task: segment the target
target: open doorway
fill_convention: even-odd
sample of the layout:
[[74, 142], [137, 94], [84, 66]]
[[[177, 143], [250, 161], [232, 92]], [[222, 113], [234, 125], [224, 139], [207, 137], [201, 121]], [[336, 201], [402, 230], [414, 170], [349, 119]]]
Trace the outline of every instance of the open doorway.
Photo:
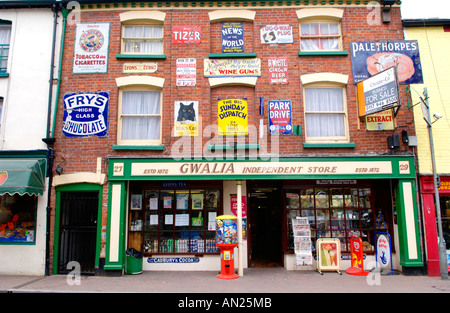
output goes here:
[[248, 214], [249, 232], [249, 267], [276, 267], [283, 266], [282, 261], [282, 238], [281, 234], [282, 216], [281, 189], [279, 185], [273, 182], [269, 185], [256, 182], [248, 182], [247, 186], [248, 190], [248, 200], [249, 210]]

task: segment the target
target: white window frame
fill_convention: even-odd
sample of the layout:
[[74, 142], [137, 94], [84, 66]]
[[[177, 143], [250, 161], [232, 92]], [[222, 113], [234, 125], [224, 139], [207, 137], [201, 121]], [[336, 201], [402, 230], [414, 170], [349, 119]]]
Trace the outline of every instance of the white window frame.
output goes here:
[[[164, 28], [162, 24], [147, 23], [131, 24], [127, 23], [122, 25], [121, 48], [121, 54], [134, 54], [139, 55], [146, 54], [155, 55], [164, 54]], [[161, 37], [139, 37], [133, 36], [129, 37], [125, 37], [125, 29], [128, 27], [133, 27], [134, 29], [137, 27], [161, 27]], [[137, 42], [142, 42], [142, 48], [146, 41], [151, 42], [155, 42], [160, 41], [162, 46], [162, 50], [157, 52], [151, 51], [152, 52], [136, 51], [125, 51], [126, 41], [132, 41], [134, 45]], [[154, 28], [153, 31], [154, 33]]]
[[[129, 86], [121, 88], [120, 87], [119, 94], [118, 122], [117, 139], [117, 144], [120, 145], [160, 145], [162, 142], [162, 126], [163, 122], [162, 117], [163, 117], [162, 110], [163, 97], [162, 90], [156, 87], [144, 86]], [[156, 91], [160, 92], [159, 114], [133, 114], [133, 116], [149, 116], [160, 117], [160, 124], [159, 135], [160, 133], [159, 139], [151, 140], [129, 139], [122, 139], [122, 127], [123, 117], [127, 115], [123, 114], [122, 113], [123, 93], [128, 91]]]
[[[333, 82], [326, 81], [322, 82], [317, 82], [311, 83], [304, 85], [303, 92], [303, 99], [305, 134], [305, 143], [348, 143], [349, 141], [348, 109], [347, 108], [346, 86], [339, 83]], [[343, 111], [307, 111], [306, 106], [306, 88], [322, 89], [329, 88], [339, 89], [342, 91], [343, 103]], [[309, 114], [340, 114], [344, 116], [344, 126], [345, 136], [325, 136], [321, 137], [315, 136], [308, 136], [308, 127], [306, 115]]]
[[[300, 24], [299, 34], [300, 36], [300, 50], [303, 52], [322, 51], [320, 52], [329, 51], [343, 51], [342, 44], [342, 36], [341, 25], [339, 21], [330, 19], [329, 20], [325, 19], [304, 19]], [[330, 24], [337, 24], [338, 34], [334, 35], [330, 34], [326, 35], [302, 35], [302, 26], [309, 25], [310, 28], [312, 24], [317, 24], [320, 32], [322, 25], [328, 25], [328, 29], [330, 29]], [[327, 39], [330, 43], [330, 39], [337, 39], [338, 43], [338, 47], [335, 49], [320, 49], [321, 43], [319, 43], [319, 49], [310, 49], [312, 48], [306, 49], [302, 48], [302, 40], [305, 39], [319, 40], [319, 41]]]

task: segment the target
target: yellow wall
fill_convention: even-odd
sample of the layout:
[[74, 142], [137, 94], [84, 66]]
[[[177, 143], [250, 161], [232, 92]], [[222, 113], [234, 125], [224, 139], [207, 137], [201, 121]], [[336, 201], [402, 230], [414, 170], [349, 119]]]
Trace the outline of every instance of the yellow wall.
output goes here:
[[[420, 57], [421, 61], [424, 80], [424, 84], [415, 84], [411, 85], [412, 104], [419, 103], [419, 94], [422, 95], [426, 86], [428, 92], [431, 120], [434, 121], [433, 114], [437, 113], [444, 116], [432, 125], [436, 164], [438, 173], [450, 173], [450, 32], [444, 32], [442, 27], [408, 27], [405, 31], [406, 40], [418, 40]], [[417, 151], [418, 155], [419, 171], [422, 174], [432, 174], [431, 156], [428, 131], [422, 112], [420, 105], [414, 106], [414, 113], [416, 132], [418, 143]]]

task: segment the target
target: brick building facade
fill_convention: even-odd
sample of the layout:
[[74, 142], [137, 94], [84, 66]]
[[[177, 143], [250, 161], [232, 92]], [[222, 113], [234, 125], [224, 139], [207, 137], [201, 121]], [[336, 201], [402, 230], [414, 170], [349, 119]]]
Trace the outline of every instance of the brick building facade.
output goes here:
[[[382, 19], [382, 5], [374, 6], [365, 1], [220, 1], [116, 3], [83, 3], [69, 14], [65, 35], [59, 103], [55, 126], [55, 164], [62, 172], [54, 178], [54, 203], [53, 273], [64, 272], [70, 253], [79, 253], [75, 247], [66, 244], [70, 230], [70, 203], [81, 203], [94, 194], [90, 223], [92, 244], [85, 271], [123, 271], [126, 266], [125, 249], [134, 248], [144, 253], [144, 270], [218, 269], [218, 252], [209, 246], [215, 235], [215, 216], [234, 213], [232, 205], [240, 192], [244, 197], [242, 258], [243, 266], [257, 266], [259, 260], [274, 262], [288, 269], [296, 269], [291, 221], [296, 216], [306, 216], [311, 224], [313, 244], [318, 237], [339, 238], [341, 254], [350, 253], [350, 236], [362, 237], [368, 260], [374, 259], [375, 232], [388, 232], [392, 238], [393, 262], [396, 269], [417, 269], [423, 266], [415, 193], [415, 166], [412, 148], [402, 141], [394, 148], [389, 148], [388, 137], [405, 131], [414, 136], [413, 113], [404, 106], [396, 107], [394, 129], [381, 127], [375, 131], [367, 131], [367, 119], [359, 116], [357, 88], [352, 63], [358, 49], [385, 43], [404, 42], [399, 5], [388, 6], [390, 21]], [[221, 122], [248, 128], [247, 135], [219, 135], [218, 126]], [[107, 132], [98, 134], [88, 119], [75, 113], [100, 113]], [[183, 109], [192, 103], [195, 111], [195, 120], [187, 124], [177, 120]], [[269, 116], [272, 112], [272, 124], [283, 123], [286, 134], [274, 135], [269, 132]], [[101, 94], [110, 105], [97, 110], [88, 101]], [[229, 123], [219, 112], [226, 109], [239, 118]], [[400, 104], [405, 102], [407, 95], [402, 81], [399, 90]], [[152, 112], [137, 107], [138, 102], [152, 107]], [[177, 136], [176, 129], [186, 130], [187, 136]], [[174, 264], [174, 257], [191, 256]], [[91, 34], [95, 49], [87, 45]], [[147, 124], [139, 127], [138, 120]], [[64, 199], [75, 194], [71, 201]]]

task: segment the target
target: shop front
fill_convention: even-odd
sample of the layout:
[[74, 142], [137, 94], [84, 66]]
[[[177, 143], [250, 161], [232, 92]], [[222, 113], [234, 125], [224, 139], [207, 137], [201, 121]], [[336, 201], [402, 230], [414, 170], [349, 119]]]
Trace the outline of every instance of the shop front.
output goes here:
[[[391, 156], [387, 157], [353, 157], [281, 158], [275, 161], [265, 161], [258, 159], [210, 161], [206, 160], [178, 161], [172, 159], [124, 158], [110, 158], [108, 175], [109, 185], [105, 270], [124, 271], [126, 261], [125, 250], [132, 248], [143, 253], [143, 270], [220, 270], [219, 252], [215, 244], [216, 226], [216, 217], [225, 214], [238, 216], [238, 223], [242, 223], [241, 256], [237, 247], [235, 255], [240, 258], [240, 262], [234, 262], [237, 267], [282, 266], [289, 270], [301, 269], [296, 265], [291, 220], [296, 217], [306, 217], [310, 225], [313, 245], [318, 238], [338, 238], [341, 245], [343, 270], [349, 266], [350, 237], [355, 236], [362, 238], [366, 262], [374, 259], [376, 232], [388, 232], [393, 240], [393, 263], [397, 270], [407, 271], [423, 267], [416, 199], [414, 161], [412, 156]], [[242, 209], [236, 210], [239, 203]]]

